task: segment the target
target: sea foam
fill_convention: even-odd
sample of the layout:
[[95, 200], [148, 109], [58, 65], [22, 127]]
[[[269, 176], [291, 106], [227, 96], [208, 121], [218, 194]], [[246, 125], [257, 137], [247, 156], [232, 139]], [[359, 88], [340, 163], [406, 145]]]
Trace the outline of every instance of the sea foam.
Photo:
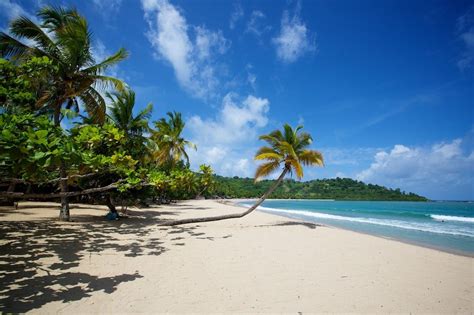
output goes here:
[[464, 217], [456, 216], [438, 215], [432, 215], [434, 214], [430, 215], [431, 218], [438, 221], [450, 221], [465, 222], [474, 223], [474, 218], [472, 217]]
[[[258, 209], [264, 211], [275, 212], [283, 214], [288, 214], [296, 216], [310, 218], [334, 220], [370, 224], [393, 227], [403, 229], [441, 234], [445, 234], [457, 236], [474, 237], [474, 229], [466, 228], [460, 228], [456, 226], [452, 226], [448, 224], [442, 225], [439, 223], [426, 223], [410, 222], [398, 220], [367, 218], [359, 218], [328, 214], [324, 213], [300, 210], [287, 210], [271, 208], [259, 206]], [[244, 206], [249, 206], [248, 204], [244, 204]]]

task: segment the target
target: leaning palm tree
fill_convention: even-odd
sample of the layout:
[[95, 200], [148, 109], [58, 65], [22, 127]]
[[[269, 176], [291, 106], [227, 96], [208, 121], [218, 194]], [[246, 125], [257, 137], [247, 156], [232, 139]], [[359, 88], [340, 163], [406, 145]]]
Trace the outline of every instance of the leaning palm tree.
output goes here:
[[194, 143], [184, 139], [181, 135], [185, 126], [185, 124], [181, 117], [181, 113], [173, 112], [167, 112], [169, 119], [162, 118], [158, 121], [155, 122], [156, 131], [152, 132], [152, 138], [155, 142], [158, 148], [154, 153], [154, 157], [157, 161], [160, 164], [168, 166], [172, 168], [174, 166], [183, 159], [185, 160], [187, 165], [189, 165], [189, 157], [186, 151], [186, 147], [197, 149]]
[[281, 170], [281, 174], [273, 184], [257, 201], [254, 205], [244, 212], [240, 213], [211, 217], [178, 220], [169, 222], [165, 222], [161, 225], [177, 225], [193, 223], [216, 221], [228, 219], [244, 217], [256, 209], [280, 184], [288, 173], [294, 173], [299, 180], [303, 177], [303, 166], [323, 166], [323, 155], [318, 151], [307, 149], [312, 142], [312, 138], [308, 133], [300, 132], [303, 127], [298, 125], [294, 130], [290, 125], [285, 124], [282, 131], [276, 130], [267, 135], [263, 135], [259, 138], [265, 141], [269, 144], [260, 148], [255, 155], [255, 160], [262, 160], [266, 161], [257, 168], [254, 181], [258, 182], [261, 178], [269, 175], [278, 170]]
[[[112, 86], [118, 89], [124, 89], [124, 83], [118, 79], [102, 74], [106, 69], [116, 64], [127, 57], [127, 53], [123, 48], [111, 56], [98, 63], [94, 59], [91, 48], [91, 34], [86, 20], [75, 10], [47, 6], [39, 10], [37, 16], [42, 22], [39, 26], [26, 17], [22, 16], [12, 21], [10, 25], [10, 32], [14, 37], [0, 31], [0, 55], [14, 62], [20, 63], [34, 56], [45, 56], [51, 60], [56, 70], [51, 75], [49, 88], [43, 91], [36, 104], [37, 109], [51, 114], [55, 123], [58, 127], [62, 118], [61, 110], [65, 108], [79, 110], [79, 102], [83, 104], [84, 108], [94, 121], [100, 123], [104, 121], [106, 107], [105, 102], [98, 89]], [[67, 175], [65, 163], [61, 163], [60, 170], [60, 183], [61, 193], [67, 192]], [[69, 220], [69, 206], [67, 197], [61, 197], [60, 220]], [[23, 39], [27, 40], [28, 44], [22, 42]]]

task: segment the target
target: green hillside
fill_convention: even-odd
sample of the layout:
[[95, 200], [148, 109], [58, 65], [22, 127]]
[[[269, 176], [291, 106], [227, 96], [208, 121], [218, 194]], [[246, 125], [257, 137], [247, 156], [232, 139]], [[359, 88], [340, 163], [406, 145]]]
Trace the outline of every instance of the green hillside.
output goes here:
[[[368, 184], [348, 178], [338, 178], [334, 179], [321, 179], [301, 182], [290, 179], [284, 181], [269, 198], [294, 199], [324, 199], [347, 200], [377, 200], [400, 201], [427, 201], [427, 198], [411, 193], [402, 192], [400, 189], [391, 189], [378, 185]], [[273, 182], [273, 180], [264, 180], [255, 184], [252, 178], [227, 177], [215, 176], [216, 184], [215, 194], [220, 197], [233, 198], [253, 198], [260, 197], [268, 188]]]

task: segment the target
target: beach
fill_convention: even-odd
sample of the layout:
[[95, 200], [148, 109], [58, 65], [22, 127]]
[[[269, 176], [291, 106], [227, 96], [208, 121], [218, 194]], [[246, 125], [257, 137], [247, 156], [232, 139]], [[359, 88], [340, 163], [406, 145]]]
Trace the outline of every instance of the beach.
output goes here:
[[12, 207], [0, 207], [1, 261], [0, 304], [2, 312], [63, 313], [324, 313], [473, 313], [474, 259], [373, 236], [278, 216], [256, 211], [241, 219], [168, 227], [156, 225], [164, 220], [243, 212], [243, 208], [210, 200], [192, 200], [140, 209], [130, 207], [126, 218], [115, 221], [105, 221], [106, 207], [91, 205], [72, 205], [70, 222], [57, 222], [58, 205], [53, 203], [21, 202], [17, 211]]

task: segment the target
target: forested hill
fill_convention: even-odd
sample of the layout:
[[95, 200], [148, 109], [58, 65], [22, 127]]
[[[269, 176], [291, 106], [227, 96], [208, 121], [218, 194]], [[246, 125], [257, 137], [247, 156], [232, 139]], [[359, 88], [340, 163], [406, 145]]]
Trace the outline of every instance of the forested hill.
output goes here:
[[[378, 185], [368, 184], [348, 178], [337, 178], [335, 179], [321, 179], [301, 182], [290, 179], [284, 181], [272, 194], [269, 198], [294, 199], [324, 199], [347, 200], [376, 200], [399, 201], [427, 201], [427, 198], [411, 193], [402, 192], [400, 189], [391, 189]], [[216, 176], [216, 184], [215, 194], [221, 197], [234, 198], [256, 198], [261, 196], [269, 187], [275, 181], [271, 180], [264, 180], [255, 184], [253, 178], [226, 177]]]

